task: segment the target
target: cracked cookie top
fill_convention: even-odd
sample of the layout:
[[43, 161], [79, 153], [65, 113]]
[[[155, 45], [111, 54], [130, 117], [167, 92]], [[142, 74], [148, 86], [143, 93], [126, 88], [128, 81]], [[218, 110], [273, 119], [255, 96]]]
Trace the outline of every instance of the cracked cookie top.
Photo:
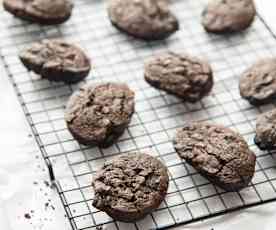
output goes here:
[[206, 31], [216, 33], [222, 33], [237, 32], [245, 29], [250, 26], [254, 19], [256, 12], [255, 5], [253, 0], [211, 0], [203, 12], [202, 23]]
[[73, 3], [69, 0], [4, 0], [3, 3], [4, 8], [11, 13], [16, 16], [23, 19], [43, 24], [57, 24], [61, 23], [65, 21], [70, 17], [73, 7]]
[[237, 190], [245, 186], [250, 182], [255, 170], [255, 162], [256, 158], [254, 153], [250, 150], [248, 145], [241, 135], [225, 127], [217, 125], [213, 125], [206, 123], [192, 123], [179, 130], [174, 141], [174, 146], [180, 157], [184, 159], [203, 175], [220, 186], [227, 190]]
[[173, 52], [168, 52], [152, 58], [146, 62], [145, 67], [145, 71], [144, 76], [146, 81], [153, 86], [160, 89], [164, 90], [181, 98], [186, 101], [190, 102], [194, 102], [198, 101], [208, 94], [211, 90], [213, 86], [213, 75], [211, 67], [206, 61], [184, 54], [180, 54]]
[[31, 70], [45, 78], [51, 81], [62, 81], [70, 83], [74, 83], [83, 80], [87, 76], [89, 72], [91, 67], [89, 59], [83, 51], [78, 47], [62, 40], [54, 39], [45, 39], [38, 42], [33, 43], [19, 54], [20, 59], [27, 69]]
[[256, 135], [254, 139], [255, 142], [258, 147], [263, 150], [269, 150], [276, 149], [276, 109], [272, 109], [274, 110], [269, 111], [258, 116], [256, 122]]
[[266, 58], [259, 61], [254, 64], [247, 70], [243, 73], [240, 79], [239, 86], [241, 96], [249, 101], [252, 105], [259, 105], [269, 103], [276, 98], [276, 58]]
[[130, 153], [117, 157], [113, 160], [105, 164], [102, 169], [95, 174], [92, 184], [95, 192], [95, 196], [93, 202], [93, 206], [105, 212], [115, 219], [130, 222], [141, 218], [158, 207], [163, 200], [167, 192], [169, 179], [166, 167], [157, 159], [147, 154], [141, 153]]
[[104, 142], [111, 136], [115, 134], [121, 134], [123, 130], [128, 124], [134, 111], [134, 92], [130, 90], [126, 84], [114, 83], [105, 83], [97, 85], [88, 84], [80, 88], [80, 90], [72, 95], [66, 107], [65, 118], [69, 129], [78, 141], [84, 144], [96, 144]]
[[178, 30], [179, 26], [178, 22], [175, 16], [170, 12], [167, 1], [163, 0], [109, 0], [108, 5], [108, 11], [109, 17], [112, 23], [118, 28], [136, 37], [148, 40], [164, 39], [173, 33]]

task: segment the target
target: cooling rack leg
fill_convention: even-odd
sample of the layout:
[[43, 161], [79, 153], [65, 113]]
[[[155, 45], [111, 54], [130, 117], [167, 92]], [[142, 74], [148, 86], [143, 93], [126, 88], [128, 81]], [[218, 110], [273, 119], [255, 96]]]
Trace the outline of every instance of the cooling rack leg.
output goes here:
[[53, 185], [54, 183], [56, 180], [56, 179], [53, 168], [51, 162], [47, 160], [46, 163], [48, 169], [49, 175], [50, 180]]

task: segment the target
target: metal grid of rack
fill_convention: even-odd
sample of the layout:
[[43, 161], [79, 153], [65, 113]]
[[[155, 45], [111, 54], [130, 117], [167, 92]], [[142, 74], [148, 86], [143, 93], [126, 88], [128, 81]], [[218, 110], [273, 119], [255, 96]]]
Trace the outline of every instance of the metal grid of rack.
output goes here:
[[[18, 95], [21, 104], [46, 163], [52, 169], [56, 179], [57, 189], [71, 224], [74, 230], [97, 229], [101, 226], [105, 229], [159, 229], [200, 220], [232, 211], [276, 200], [276, 153], [257, 150], [253, 142], [255, 119], [258, 114], [275, 107], [274, 103], [255, 108], [240, 98], [238, 88], [238, 79], [241, 72], [259, 58], [276, 55], [276, 39], [258, 15], [253, 26], [245, 32], [228, 36], [218, 36], [205, 33], [200, 24], [200, 16], [206, 0], [172, 1], [172, 9], [180, 21], [181, 29], [168, 40], [156, 42], [144, 42], [122, 34], [110, 25], [105, 8], [105, 2], [98, 0], [76, 0], [73, 17], [65, 24], [58, 26], [40, 26], [21, 21], [12, 17], [8, 13], [1, 11], [0, 20], [1, 36], [1, 59]], [[69, 96], [80, 85], [65, 85], [61, 83], [51, 83], [28, 71], [21, 64], [17, 56], [18, 52], [32, 42], [43, 38], [62, 38], [80, 45], [92, 59], [93, 69], [86, 81], [92, 82], [115, 81], [127, 82], [132, 89], [136, 91], [136, 112], [129, 127], [117, 143], [106, 149], [79, 145], [72, 137], [66, 128], [63, 116], [65, 106]], [[158, 209], [144, 219], [136, 223], [128, 224], [114, 221], [104, 213], [92, 208], [93, 191], [90, 185], [93, 173], [107, 160], [115, 155], [134, 150], [144, 151], [156, 156], [167, 165], [170, 175], [169, 189], [166, 199]], [[223, 124], [240, 132], [246, 139], [257, 156], [256, 174], [251, 184], [240, 192], [227, 193], [211, 184], [197, 173], [194, 169], [179, 159], [172, 146], [171, 141], [176, 129], [185, 123], [194, 120], [206, 120]], [[185, 103], [174, 97], [150, 87], [143, 79], [143, 61], [151, 56], [168, 50], [184, 52], [209, 59], [215, 73], [215, 85], [211, 94], [196, 104]]]

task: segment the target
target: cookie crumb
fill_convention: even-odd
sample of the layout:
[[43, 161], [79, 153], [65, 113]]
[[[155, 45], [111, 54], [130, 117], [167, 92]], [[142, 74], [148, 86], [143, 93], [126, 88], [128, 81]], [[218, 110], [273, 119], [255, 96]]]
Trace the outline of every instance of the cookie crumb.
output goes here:
[[45, 180], [44, 183], [46, 187], [50, 187], [50, 183], [49, 182]]
[[24, 216], [26, 219], [31, 219], [31, 215], [29, 213], [25, 213]]

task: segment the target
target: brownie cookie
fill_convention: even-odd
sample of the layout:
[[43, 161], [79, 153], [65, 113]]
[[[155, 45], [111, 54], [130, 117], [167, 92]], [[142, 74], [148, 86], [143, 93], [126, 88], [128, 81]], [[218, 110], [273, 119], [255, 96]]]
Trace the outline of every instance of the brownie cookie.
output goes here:
[[216, 33], [223, 33], [236, 32], [241, 31], [249, 27], [252, 23], [256, 14], [255, 3], [251, 0], [212, 0], [207, 6], [203, 13], [202, 19], [202, 23], [206, 31]]
[[77, 92], [72, 95], [67, 105], [65, 116], [68, 128], [76, 140], [85, 145], [96, 145], [106, 147], [110, 145], [122, 134], [129, 123], [134, 112], [134, 92], [129, 89], [127, 85], [116, 83], [106, 83], [97, 85], [88, 84], [84, 86]]
[[254, 174], [255, 170], [256, 157], [240, 134], [237, 133], [228, 128], [222, 126], [205, 123], [192, 123], [179, 130], [174, 141], [174, 146], [180, 157], [184, 159], [197, 170], [200, 174], [208, 179], [216, 185], [227, 191], [237, 191], [247, 186], [250, 182]]
[[78, 82], [84, 79], [88, 74], [91, 68], [89, 59], [82, 50], [74, 45], [65, 42], [60, 40], [43, 40], [43, 41], [34, 43], [28, 48], [19, 54], [20, 59], [27, 69], [32, 71], [51, 81], [62, 81], [68, 83], [73, 83]]
[[73, 3], [69, 0], [3, 0], [3, 5], [5, 10], [6, 10], [15, 16], [22, 19], [38, 23], [47, 25], [58, 24], [65, 22], [71, 15], [73, 7]]
[[255, 64], [242, 74], [239, 85], [240, 91], [241, 96], [249, 101], [253, 105], [259, 105], [269, 103], [276, 99], [276, 58], [268, 58], [258, 62]]
[[170, 11], [168, 7], [168, 3], [163, 0], [122, 0], [109, 0], [108, 11], [109, 17], [113, 25], [119, 29], [135, 37], [147, 40], [154, 40], [165, 39], [173, 33], [178, 30], [179, 26], [176, 18]]
[[95, 194], [93, 202], [93, 206], [106, 213], [116, 220], [126, 222], [132, 222], [142, 218], [157, 208], [165, 198], [168, 187], [169, 177], [168, 178], [167, 168], [157, 159], [149, 155], [142, 153], [130, 153], [115, 158], [114, 160], [105, 164], [102, 169], [95, 174], [92, 184]]
[[260, 115], [257, 119], [256, 124], [256, 135], [254, 140], [257, 146], [262, 150], [271, 150], [276, 149], [276, 109], [274, 109], [270, 111]]
[[210, 65], [206, 62], [190, 56], [186, 55], [169, 52], [153, 58], [145, 63], [145, 71], [144, 76], [146, 81], [153, 86], [160, 89], [164, 90], [181, 98], [189, 102], [197, 102], [205, 96], [211, 91], [213, 84], [213, 76], [212, 71]]

